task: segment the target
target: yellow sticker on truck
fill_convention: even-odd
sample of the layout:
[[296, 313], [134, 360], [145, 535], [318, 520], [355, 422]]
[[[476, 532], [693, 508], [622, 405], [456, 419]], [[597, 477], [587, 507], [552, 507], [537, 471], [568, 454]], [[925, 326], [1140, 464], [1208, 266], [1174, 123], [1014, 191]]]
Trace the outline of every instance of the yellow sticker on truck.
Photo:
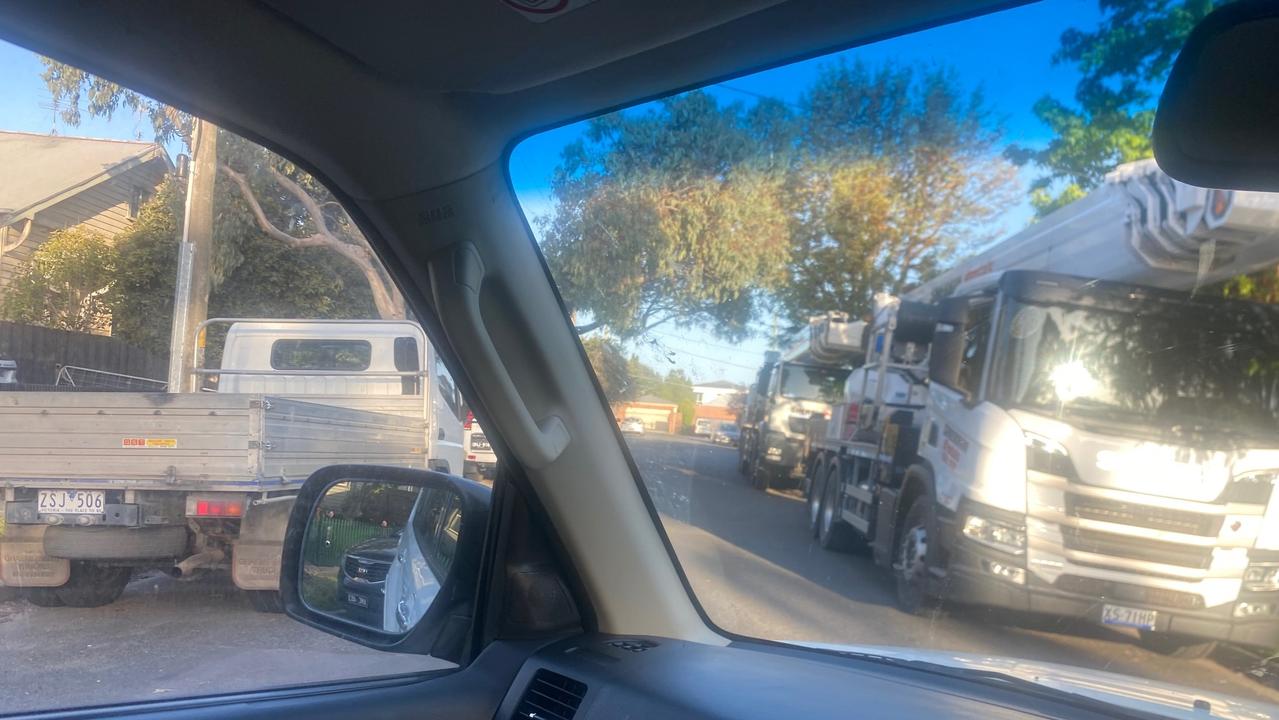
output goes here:
[[136, 437], [124, 437], [121, 442], [121, 447], [126, 448], [176, 448], [178, 445], [176, 438], [158, 438]]

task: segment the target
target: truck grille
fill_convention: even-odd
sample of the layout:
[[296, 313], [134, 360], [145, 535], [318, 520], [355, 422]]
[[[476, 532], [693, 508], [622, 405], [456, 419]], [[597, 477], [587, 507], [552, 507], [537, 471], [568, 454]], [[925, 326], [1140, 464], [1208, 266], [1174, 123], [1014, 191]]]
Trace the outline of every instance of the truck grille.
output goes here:
[[1062, 531], [1065, 548], [1095, 554], [1196, 569], [1207, 569], [1211, 564], [1212, 548], [1199, 547], [1067, 527], [1062, 527]]
[[347, 557], [345, 561], [345, 572], [348, 577], [360, 579], [372, 583], [381, 582], [385, 580], [390, 567], [388, 563], [366, 560], [362, 561], [354, 557]]
[[1155, 507], [1102, 498], [1067, 494], [1066, 502], [1067, 514], [1073, 517], [1206, 537], [1216, 537], [1220, 531], [1223, 517], [1192, 512]]
[[1192, 610], [1204, 608], [1202, 596], [1194, 594], [1159, 588], [1153, 588], [1070, 575], [1061, 575], [1053, 585], [1061, 590], [1094, 598], [1120, 600], [1163, 607]]

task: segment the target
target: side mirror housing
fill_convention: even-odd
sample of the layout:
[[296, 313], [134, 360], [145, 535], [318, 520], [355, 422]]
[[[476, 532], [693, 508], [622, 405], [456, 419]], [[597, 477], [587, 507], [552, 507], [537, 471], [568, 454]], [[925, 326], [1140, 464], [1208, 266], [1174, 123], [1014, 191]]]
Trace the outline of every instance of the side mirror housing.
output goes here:
[[482, 484], [432, 471], [362, 465], [338, 465], [317, 470], [303, 485], [291, 513], [285, 536], [279, 589], [288, 616], [332, 635], [383, 651], [424, 654], [454, 661], [460, 660], [474, 607], [490, 506], [490, 489]]
[[1274, 62], [1275, 37], [1279, 36], [1279, 4], [1269, 0], [1243, 0], [1215, 9], [1192, 30], [1173, 67], [1159, 102], [1153, 129], [1153, 151], [1161, 169], [1180, 182], [1207, 188], [1266, 191], [1279, 190], [1279, 138], [1274, 131], [1274, 120], [1279, 112], [1279, 65]]
[[950, 298], [942, 302], [933, 333], [929, 356], [929, 375], [930, 381], [952, 389], [959, 390], [959, 377], [963, 363], [968, 303], [967, 298]]

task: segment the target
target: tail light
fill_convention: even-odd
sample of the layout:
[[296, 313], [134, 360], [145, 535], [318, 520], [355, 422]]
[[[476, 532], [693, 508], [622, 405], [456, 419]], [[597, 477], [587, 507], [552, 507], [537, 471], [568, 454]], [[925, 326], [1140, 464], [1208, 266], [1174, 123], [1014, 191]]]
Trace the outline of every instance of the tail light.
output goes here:
[[187, 497], [186, 515], [190, 517], [221, 518], [240, 518], [243, 514], [245, 501], [243, 497], [229, 497], [205, 496], [201, 497]]
[[465, 420], [463, 425], [464, 429], [468, 430], [472, 429], [473, 424], [474, 420], [474, 415], [469, 409], [466, 414]]

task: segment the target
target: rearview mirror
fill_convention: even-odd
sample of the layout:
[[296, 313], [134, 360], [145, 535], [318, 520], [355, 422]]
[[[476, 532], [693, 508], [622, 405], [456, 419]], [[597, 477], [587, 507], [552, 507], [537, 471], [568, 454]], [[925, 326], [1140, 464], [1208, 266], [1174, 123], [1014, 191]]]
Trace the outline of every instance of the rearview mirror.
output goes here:
[[1153, 130], [1153, 150], [1160, 168], [1178, 181], [1205, 188], [1269, 191], [1279, 190], [1279, 138], [1273, 130], [1274, 118], [1279, 116], [1279, 65], [1274, 62], [1275, 37], [1279, 37], [1279, 4], [1272, 0], [1244, 1], [1215, 9], [1194, 28], [1177, 59], [1160, 98]]
[[472, 607], [489, 508], [489, 489], [481, 484], [430, 471], [371, 466], [347, 465], [320, 469], [304, 483], [293, 509], [286, 533], [280, 585], [286, 613], [297, 620], [340, 637], [382, 650], [428, 654], [455, 660], [463, 643]]

